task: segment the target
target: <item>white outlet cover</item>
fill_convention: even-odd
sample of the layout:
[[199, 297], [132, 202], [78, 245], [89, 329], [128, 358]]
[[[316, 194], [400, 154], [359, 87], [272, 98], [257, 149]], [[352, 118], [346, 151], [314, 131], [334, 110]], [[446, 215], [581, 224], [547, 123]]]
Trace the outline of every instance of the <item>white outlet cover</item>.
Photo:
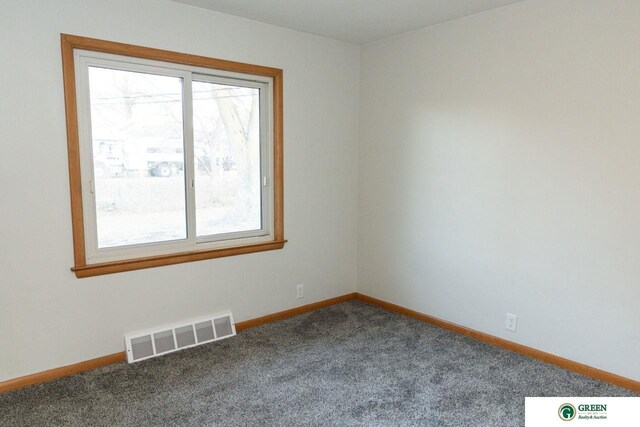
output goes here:
[[517, 320], [518, 316], [510, 313], [507, 313], [506, 318], [506, 329], [515, 332], [517, 329]]
[[298, 284], [296, 289], [296, 293], [297, 299], [302, 299], [304, 296], [304, 284]]

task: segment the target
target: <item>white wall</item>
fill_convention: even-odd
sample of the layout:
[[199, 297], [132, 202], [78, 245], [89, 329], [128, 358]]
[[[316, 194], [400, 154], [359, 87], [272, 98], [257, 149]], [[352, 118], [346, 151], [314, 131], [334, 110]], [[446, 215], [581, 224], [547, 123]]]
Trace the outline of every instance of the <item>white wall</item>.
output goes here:
[[[2, 161], [0, 172], [0, 354], [0, 381], [121, 351], [125, 332], [230, 308], [239, 321], [355, 291], [356, 273], [356, 215], [359, 49], [355, 46], [165, 1], [151, 0], [3, 0], [0, 5], [0, 134]], [[284, 250], [218, 259], [78, 280], [69, 270], [73, 262], [64, 107], [59, 36], [61, 32], [282, 68], [285, 73], [285, 236], [289, 241]], [[306, 283], [304, 300], [295, 300], [295, 284]]]
[[[361, 54], [358, 238], [358, 291], [479, 330], [640, 381], [640, 2], [616, 0], [538, 0], [521, 3], [365, 46]], [[511, 333], [503, 328], [507, 311], [519, 315], [518, 333]]]

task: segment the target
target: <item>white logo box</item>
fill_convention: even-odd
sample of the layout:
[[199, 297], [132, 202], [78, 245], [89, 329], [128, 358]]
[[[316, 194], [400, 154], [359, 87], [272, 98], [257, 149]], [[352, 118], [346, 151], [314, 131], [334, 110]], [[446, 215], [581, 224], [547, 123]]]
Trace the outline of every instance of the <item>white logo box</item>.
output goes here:
[[556, 426], [571, 427], [575, 426], [580, 427], [640, 427], [640, 397], [525, 397], [525, 427], [551, 427]]

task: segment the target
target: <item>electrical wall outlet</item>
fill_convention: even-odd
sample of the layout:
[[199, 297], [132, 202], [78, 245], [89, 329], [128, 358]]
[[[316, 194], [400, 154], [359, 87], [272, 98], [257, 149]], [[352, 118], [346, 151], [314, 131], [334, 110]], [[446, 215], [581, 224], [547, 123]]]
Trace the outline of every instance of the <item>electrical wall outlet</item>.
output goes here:
[[506, 316], [506, 329], [515, 332], [517, 328], [517, 318], [518, 316], [513, 314], [507, 313]]
[[304, 298], [304, 284], [298, 284], [296, 290], [296, 295], [297, 299], [301, 299]]

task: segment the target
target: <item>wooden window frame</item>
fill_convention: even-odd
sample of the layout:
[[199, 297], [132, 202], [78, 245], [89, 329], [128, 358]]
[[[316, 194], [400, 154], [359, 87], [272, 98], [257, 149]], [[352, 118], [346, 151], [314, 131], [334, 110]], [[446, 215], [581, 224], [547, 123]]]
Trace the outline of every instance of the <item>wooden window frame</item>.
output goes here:
[[[282, 249], [286, 242], [284, 238], [283, 197], [283, 70], [274, 68], [218, 59], [78, 36], [65, 34], [61, 34], [62, 59], [65, 102], [70, 189], [74, 255], [74, 265], [71, 269], [79, 278], [134, 270], [264, 251]], [[273, 84], [273, 241], [211, 249], [206, 249], [106, 262], [87, 264], [86, 255], [81, 173], [80, 144], [78, 126], [78, 118], [74, 53], [75, 49], [99, 52], [232, 72], [268, 77], [272, 78]]]

